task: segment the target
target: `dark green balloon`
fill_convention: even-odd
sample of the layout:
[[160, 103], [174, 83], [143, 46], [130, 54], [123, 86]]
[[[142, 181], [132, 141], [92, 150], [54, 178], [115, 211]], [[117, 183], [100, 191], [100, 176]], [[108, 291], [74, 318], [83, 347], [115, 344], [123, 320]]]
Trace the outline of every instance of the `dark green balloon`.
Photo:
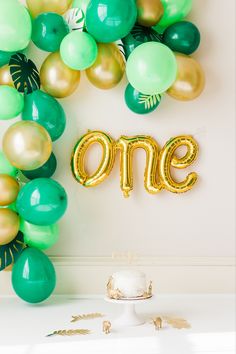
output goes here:
[[154, 30], [154, 29], [136, 24], [128, 35], [122, 39], [124, 53], [127, 60], [129, 56], [134, 49], [138, 46], [146, 42], [154, 41], [159, 42], [161, 42], [161, 35]]
[[56, 223], [64, 214], [67, 208], [67, 196], [65, 191], [63, 187], [57, 182], [51, 179], [45, 178], [38, 178], [31, 181], [24, 186], [20, 191], [18, 195], [16, 205], [19, 215], [25, 220], [32, 224], [39, 225], [50, 225]]
[[47, 299], [52, 293], [55, 287], [56, 283], [56, 275], [54, 267], [52, 263], [49, 259], [44, 253], [39, 250], [35, 248], [26, 248], [21, 254], [17, 260], [13, 267], [12, 274], [12, 284], [15, 291], [18, 296], [23, 300], [30, 303], [38, 303], [43, 301]]
[[32, 40], [37, 47], [45, 51], [51, 52], [55, 52], [59, 50], [61, 43], [63, 39], [69, 32], [69, 28], [66, 22], [63, 17], [56, 13], [50, 12], [46, 13], [42, 13], [33, 21], [32, 36]]
[[40, 90], [37, 90], [25, 96], [25, 101], [24, 108], [22, 114], [22, 120], [31, 120], [36, 122], [44, 127], [48, 132], [52, 140], [53, 141], [57, 140], [63, 133], [65, 129], [66, 123], [66, 117], [63, 108], [55, 98]]
[[146, 95], [141, 93], [135, 89], [129, 84], [127, 85], [125, 92], [125, 100], [127, 105], [129, 109], [135, 113], [140, 114], [147, 114], [152, 112], [157, 108], [160, 103], [162, 97], [158, 94], [154, 95]]
[[186, 21], [182, 21], [173, 24], [167, 28], [164, 32], [163, 37], [163, 43], [167, 46], [174, 51], [189, 55], [196, 51], [200, 43], [200, 33], [197, 27], [193, 23]]
[[131, 30], [135, 23], [137, 16], [137, 9], [136, 4], [134, 0], [93, 0], [89, 2], [86, 11], [86, 18], [85, 22], [88, 33], [94, 37], [96, 41], [100, 42], [105, 43], [113, 42], [126, 36]]
[[50, 178], [54, 173], [56, 169], [57, 165], [57, 161], [55, 156], [54, 153], [52, 153], [49, 159], [44, 165], [37, 169], [30, 171], [21, 171], [23, 175], [27, 178], [31, 180], [37, 178]]

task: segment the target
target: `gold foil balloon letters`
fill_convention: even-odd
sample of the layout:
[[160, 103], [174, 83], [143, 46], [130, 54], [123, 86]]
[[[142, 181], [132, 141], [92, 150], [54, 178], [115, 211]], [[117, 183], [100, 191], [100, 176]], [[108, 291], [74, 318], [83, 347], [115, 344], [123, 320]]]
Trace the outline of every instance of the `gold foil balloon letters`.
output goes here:
[[[121, 136], [116, 143], [108, 134], [100, 131], [92, 131], [82, 136], [75, 147], [72, 157], [72, 171], [74, 176], [79, 183], [86, 187], [92, 187], [97, 185], [104, 181], [110, 174], [114, 164], [116, 151], [120, 151], [120, 177], [121, 189], [125, 197], [129, 197], [130, 192], [133, 190], [133, 159], [134, 151], [139, 148], [145, 150], [146, 154], [146, 165], [144, 173], [144, 186], [148, 193], [153, 194], [157, 194], [163, 189], [173, 193], [184, 193], [191, 189], [197, 181], [197, 174], [194, 172], [189, 173], [183, 181], [179, 182], [175, 181], [171, 173], [171, 168], [183, 169], [189, 166], [196, 160], [198, 153], [198, 143], [190, 136], [179, 136], [170, 139], [160, 151], [158, 144], [152, 137], [141, 135], [131, 137], [125, 136]], [[85, 168], [85, 156], [88, 149], [91, 145], [96, 143], [101, 144], [103, 151], [103, 156], [100, 164], [96, 172], [90, 177]], [[176, 150], [182, 146], [187, 148], [186, 154], [182, 157], [176, 156]]]

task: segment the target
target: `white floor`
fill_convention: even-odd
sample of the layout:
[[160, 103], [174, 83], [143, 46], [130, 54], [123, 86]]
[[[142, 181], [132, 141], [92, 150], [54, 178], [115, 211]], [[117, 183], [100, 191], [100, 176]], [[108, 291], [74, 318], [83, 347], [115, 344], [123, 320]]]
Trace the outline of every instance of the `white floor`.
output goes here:
[[[114, 329], [110, 335], [103, 335], [102, 330], [102, 319], [82, 321], [75, 323], [70, 323], [71, 316], [84, 313], [99, 312], [106, 314], [105, 319], [112, 321], [120, 312], [123, 305], [107, 303], [101, 298], [81, 299], [83, 298], [53, 297], [43, 304], [34, 306], [26, 304], [17, 298], [5, 297], [0, 299], [0, 354], [78, 354], [82, 353], [91, 354], [135, 354], [139, 353], [147, 354], [235, 354], [235, 297], [231, 295], [177, 295], [160, 295], [148, 303], [138, 305], [137, 310], [146, 320], [146, 324], [141, 326], [119, 329]], [[156, 315], [166, 315], [176, 317], [181, 317], [189, 321], [192, 329], [177, 329], [166, 327], [157, 332], [149, 322], [149, 318]], [[77, 328], [87, 328], [93, 332], [89, 335], [85, 336], [61, 337], [57, 336], [48, 338], [45, 336], [55, 330], [64, 329], [75, 329]]]

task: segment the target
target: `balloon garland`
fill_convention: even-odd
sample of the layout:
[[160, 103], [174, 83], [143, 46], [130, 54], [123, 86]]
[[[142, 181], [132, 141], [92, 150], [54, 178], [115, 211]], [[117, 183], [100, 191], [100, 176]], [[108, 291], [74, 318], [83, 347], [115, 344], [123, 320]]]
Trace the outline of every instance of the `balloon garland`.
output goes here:
[[[56, 99], [70, 96], [80, 84], [80, 70], [86, 70], [87, 79], [95, 86], [101, 89], [112, 89], [122, 80], [125, 71], [129, 82], [124, 94], [126, 103], [129, 109], [138, 114], [147, 114], [157, 109], [165, 92], [175, 99], [182, 100], [192, 100], [200, 95], [204, 87], [204, 73], [199, 63], [189, 55], [196, 51], [200, 43], [200, 33], [195, 25], [183, 20], [191, 10], [192, 0], [42, 0], [26, 0], [28, 10], [16, 0], [0, 0], [0, 121], [14, 118], [21, 114], [22, 120], [9, 127], [4, 136], [0, 153], [0, 271], [18, 259], [13, 268], [12, 277], [12, 285], [18, 296], [31, 303], [41, 302], [50, 296], [56, 286], [56, 277], [54, 268], [50, 260], [42, 251], [55, 244], [59, 236], [58, 220], [64, 215], [67, 207], [67, 196], [63, 187], [51, 178], [57, 166], [56, 158], [52, 151], [52, 143], [61, 137], [65, 129], [66, 121], [64, 110]], [[157, 193], [164, 185], [167, 190], [176, 192], [176, 186], [170, 175], [168, 166], [183, 168], [192, 163], [197, 153], [197, 144], [189, 137], [178, 137], [172, 143], [168, 142], [166, 147], [161, 153], [162, 168], [161, 185], [155, 185], [152, 174], [158, 162], [149, 162], [145, 184], [147, 190], [151, 193]], [[109, 148], [109, 159], [90, 183], [99, 183], [107, 177], [114, 163], [114, 144], [108, 135], [109, 145], [101, 134], [100, 143]], [[24, 55], [24, 51], [31, 39], [38, 48], [50, 53], [43, 63], [39, 72], [34, 63]], [[133, 149], [141, 145], [148, 153], [157, 153], [156, 144], [151, 138], [147, 141], [121, 137], [117, 143], [123, 151], [131, 144]], [[123, 165], [126, 165], [126, 174], [121, 176], [122, 189], [127, 196], [132, 189], [131, 161], [126, 161], [123, 153]], [[172, 155], [178, 145], [184, 141], [189, 149], [185, 157], [179, 160]], [[196, 181], [196, 173], [188, 176], [181, 188], [189, 190]], [[83, 169], [77, 173], [76, 178], [83, 179], [85, 172]], [[29, 180], [26, 184], [22, 181], [22, 175]], [[83, 150], [78, 158], [83, 159]], [[164, 154], [171, 149], [172, 153]], [[85, 175], [86, 183], [90, 182]]]

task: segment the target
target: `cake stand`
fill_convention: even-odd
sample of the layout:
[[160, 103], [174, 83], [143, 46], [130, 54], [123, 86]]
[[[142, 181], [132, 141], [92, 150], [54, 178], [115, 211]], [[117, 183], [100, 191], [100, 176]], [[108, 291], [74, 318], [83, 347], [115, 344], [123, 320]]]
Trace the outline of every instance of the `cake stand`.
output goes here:
[[145, 323], [145, 320], [137, 315], [135, 306], [138, 304], [146, 302], [150, 302], [153, 298], [153, 296], [148, 298], [144, 298], [124, 299], [120, 299], [118, 300], [112, 299], [106, 296], [104, 299], [108, 302], [116, 304], [122, 304], [123, 306], [123, 311], [121, 315], [117, 318], [116, 318], [112, 324], [113, 324], [117, 327], [121, 327], [136, 326], [141, 325]]

